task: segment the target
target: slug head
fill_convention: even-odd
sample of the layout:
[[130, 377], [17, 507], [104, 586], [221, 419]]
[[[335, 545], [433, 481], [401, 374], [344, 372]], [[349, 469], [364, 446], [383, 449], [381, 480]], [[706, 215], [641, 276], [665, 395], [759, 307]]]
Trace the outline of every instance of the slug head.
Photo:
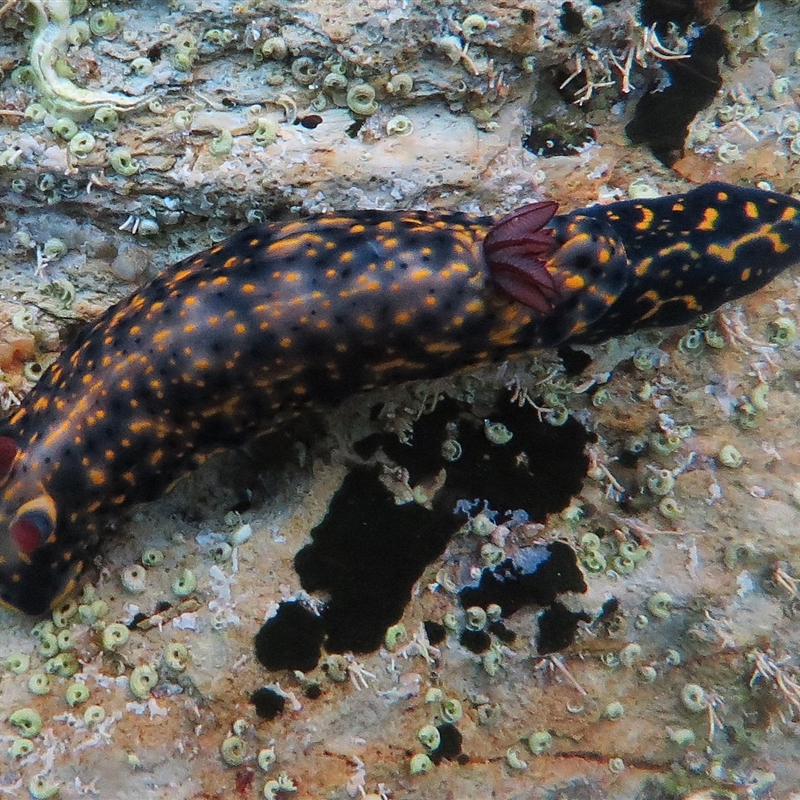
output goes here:
[[72, 552], [59, 545], [57, 534], [57, 514], [55, 502], [29, 474], [22, 466], [15, 442], [10, 436], [0, 436], [0, 535], [0, 605], [34, 615], [46, 612], [74, 588], [76, 575], [82, 570], [83, 562], [72, 557]]

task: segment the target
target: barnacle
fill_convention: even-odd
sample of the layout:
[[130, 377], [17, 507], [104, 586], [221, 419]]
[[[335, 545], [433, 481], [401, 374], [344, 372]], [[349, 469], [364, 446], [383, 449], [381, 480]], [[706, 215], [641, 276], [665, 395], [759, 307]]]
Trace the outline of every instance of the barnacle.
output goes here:
[[228, 736], [222, 743], [220, 747], [220, 754], [223, 761], [230, 766], [239, 766], [244, 763], [247, 754], [245, 742], [238, 736]]
[[792, 343], [796, 339], [797, 330], [795, 321], [789, 317], [781, 316], [769, 322], [768, 329], [768, 339], [770, 343], [780, 346], [785, 346]]
[[13, 758], [22, 758], [33, 752], [34, 748], [34, 744], [30, 739], [23, 737], [16, 737], [13, 741], [8, 751], [9, 755]]
[[83, 683], [73, 682], [67, 688], [65, 694], [65, 698], [69, 706], [73, 707], [83, 703], [89, 698], [89, 690]]
[[260, 750], [257, 756], [257, 763], [260, 769], [265, 772], [269, 771], [276, 761], [276, 755], [274, 747], [270, 747], [268, 748], [264, 748]]
[[347, 92], [347, 104], [351, 111], [362, 116], [369, 116], [377, 110], [377, 104], [375, 101], [375, 90], [371, 85], [364, 83], [353, 85]]
[[71, 630], [67, 629], [64, 629], [57, 634], [57, 640], [59, 648], [62, 652], [70, 649], [74, 647], [75, 643], [74, 637]]
[[487, 615], [485, 610], [479, 606], [473, 606], [466, 609], [466, 628], [472, 631], [480, 631], [484, 630], [487, 624]]
[[391, 626], [386, 630], [384, 641], [387, 650], [392, 651], [396, 649], [399, 643], [407, 639], [407, 631], [405, 625], [398, 623]]
[[415, 754], [411, 759], [409, 765], [409, 770], [411, 775], [418, 775], [427, 773], [433, 770], [434, 766], [433, 762], [427, 754]]
[[492, 422], [488, 419], [484, 421], [484, 435], [491, 444], [501, 445], [508, 443], [513, 437], [513, 433], [502, 423]]
[[45, 673], [39, 672], [31, 675], [28, 681], [28, 689], [32, 694], [39, 695], [47, 695], [50, 691], [50, 677]]
[[187, 130], [191, 128], [193, 120], [193, 114], [187, 109], [179, 109], [173, 116], [173, 123], [177, 129]]
[[396, 115], [388, 120], [386, 124], [386, 130], [389, 135], [404, 136], [408, 135], [413, 132], [413, 123], [406, 115]]
[[130, 62], [130, 69], [133, 74], [142, 77], [148, 77], [153, 71], [154, 65], [150, 59], [146, 57], [137, 57]]
[[101, 130], [108, 131], [112, 131], [116, 129], [119, 123], [119, 116], [116, 110], [110, 106], [101, 106], [94, 112], [93, 119], [94, 124], [98, 126]]
[[260, 51], [262, 56], [266, 59], [270, 58], [280, 62], [288, 56], [288, 47], [284, 38], [280, 36], [273, 36], [266, 39], [261, 46]]
[[209, 150], [212, 155], [219, 156], [223, 156], [228, 154], [231, 152], [233, 144], [233, 138], [232, 134], [229, 130], [225, 129], [220, 131], [217, 137], [213, 138], [209, 146]]
[[185, 52], [180, 51], [173, 54], [171, 61], [172, 64], [175, 69], [181, 72], [191, 72], [194, 63], [195, 55]]
[[158, 675], [156, 670], [151, 666], [146, 664], [138, 666], [132, 670], [129, 681], [131, 691], [135, 697], [142, 700], [149, 697], [158, 680]]
[[120, 623], [111, 623], [105, 627], [102, 637], [103, 645], [104, 649], [108, 651], [113, 651], [124, 645], [128, 640], [130, 636], [130, 631], [126, 626]]
[[80, 46], [87, 43], [91, 37], [91, 29], [88, 23], [82, 20], [77, 20], [69, 25], [66, 34], [66, 39], [72, 46]]
[[708, 698], [704, 689], [697, 684], [689, 683], [684, 686], [681, 691], [681, 700], [684, 706], [690, 711], [697, 713], [704, 711], [708, 708]]
[[674, 497], [664, 497], [659, 503], [658, 507], [659, 511], [665, 518], [670, 520], [679, 518], [683, 513], [683, 509]]
[[129, 150], [124, 147], [117, 147], [109, 153], [109, 161], [115, 172], [126, 177], [134, 175], [139, 170], [139, 164], [133, 159]]
[[185, 645], [178, 643], [169, 643], [165, 646], [164, 653], [164, 661], [168, 668], [176, 672], [181, 672], [185, 670], [189, 662], [189, 652]]
[[113, 38], [117, 31], [119, 26], [119, 20], [113, 12], [105, 9], [101, 9], [90, 16], [89, 25], [92, 34], [106, 38]]
[[407, 73], [398, 73], [390, 78], [386, 85], [386, 91], [389, 93], [399, 97], [405, 97], [411, 93], [413, 86], [413, 77]]
[[618, 720], [624, 715], [625, 711], [623, 704], [618, 701], [613, 701], [606, 706], [602, 713], [602, 717], [611, 720]]
[[462, 34], [467, 41], [474, 36], [483, 33], [486, 29], [488, 24], [486, 18], [479, 14], [470, 14], [465, 18], [461, 24]]
[[722, 464], [730, 468], [735, 469], [742, 466], [743, 462], [743, 457], [742, 455], [735, 446], [729, 444], [722, 447], [719, 452], [719, 459]]
[[72, 154], [80, 157], [84, 157], [94, 150], [96, 143], [95, 137], [91, 133], [82, 131], [75, 134], [69, 142], [69, 149]]
[[552, 735], [546, 731], [540, 731], [532, 734], [527, 738], [526, 743], [532, 755], [542, 755], [548, 751], [552, 745]]
[[296, 82], [302, 86], [309, 86], [315, 82], [319, 74], [319, 70], [313, 59], [307, 56], [302, 56], [297, 58], [292, 62], [291, 69], [292, 75]]
[[281, 773], [277, 779], [266, 782], [263, 789], [263, 795], [266, 800], [275, 800], [279, 792], [296, 792], [296, 786], [286, 773]]
[[106, 713], [103, 707], [98, 705], [90, 705], [85, 709], [83, 718], [85, 724], [89, 727], [100, 724], [106, 719]]
[[121, 575], [121, 582], [125, 589], [135, 594], [143, 593], [146, 588], [146, 571], [141, 565], [133, 565], [124, 569]]
[[441, 742], [441, 736], [439, 730], [433, 725], [429, 725], [424, 726], [418, 733], [418, 738], [421, 744], [428, 750], [436, 750], [439, 746]]
[[38, 712], [30, 708], [22, 708], [15, 711], [8, 717], [8, 721], [18, 729], [23, 736], [30, 738], [37, 736], [41, 732], [42, 726], [42, 719]]
[[160, 566], [164, 560], [164, 553], [160, 550], [156, 548], [147, 548], [142, 555], [141, 561], [144, 566]]
[[252, 136], [255, 144], [264, 147], [274, 143], [277, 139], [277, 124], [268, 118], [260, 116], [257, 120], [257, 127]]
[[699, 349], [703, 344], [705, 340], [702, 331], [696, 328], [692, 328], [681, 338], [678, 345], [680, 350], [685, 353], [690, 353]]
[[461, 702], [458, 700], [453, 698], [451, 699], [447, 699], [442, 702], [440, 708], [440, 713], [442, 720], [446, 723], [454, 724], [460, 720], [463, 714], [463, 708]]
[[53, 133], [59, 136], [63, 139], [67, 141], [71, 140], [76, 134], [78, 130], [76, 123], [69, 117], [63, 117], [58, 119], [53, 123], [52, 128]]
[[46, 658], [52, 657], [58, 653], [60, 649], [58, 645], [58, 641], [56, 635], [52, 633], [48, 633], [39, 638], [36, 648], [38, 653], [42, 656]]
[[41, 104], [35, 102], [30, 104], [25, 108], [24, 117], [36, 123], [42, 123], [48, 115], [47, 109]]
[[60, 785], [56, 783], [48, 781], [44, 775], [37, 775], [29, 782], [27, 787], [30, 795], [35, 800], [47, 800], [56, 796], [60, 791]]
[[647, 484], [650, 491], [655, 495], [662, 496], [669, 494], [673, 489], [675, 484], [675, 480], [670, 470], [662, 469], [648, 479]]
[[80, 664], [73, 653], [66, 652], [60, 653], [46, 662], [45, 667], [46, 672], [57, 675], [61, 677], [71, 677], [76, 674], [80, 669]]
[[14, 674], [22, 674], [28, 670], [30, 663], [30, 658], [27, 654], [19, 653], [13, 653], [5, 658], [5, 666]]
[[175, 580], [172, 585], [172, 589], [174, 594], [179, 597], [185, 597], [194, 592], [197, 587], [197, 579], [195, 573], [189, 569], [184, 569], [181, 573]]
[[648, 610], [653, 617], [660, 620], [668, 619], [671, 614], [673, 599], [671, 595], [666, 592], [661, 591], [656, 593], [649, 598], [647, 604]]
[[631, 667], [638, 663], [641, 660], [643, 652], [641, 645], [635, 643], [631, 643], [627, 645], [620, 651], [619, 656], [620, 662], [627, 667]]

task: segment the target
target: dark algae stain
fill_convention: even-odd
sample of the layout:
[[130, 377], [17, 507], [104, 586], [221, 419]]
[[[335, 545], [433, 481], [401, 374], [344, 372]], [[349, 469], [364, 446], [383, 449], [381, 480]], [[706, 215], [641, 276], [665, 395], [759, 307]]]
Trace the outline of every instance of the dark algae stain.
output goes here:
[[548, 606], [554, 603], [557, 596], [565, 592], [585, 593], [587, 586], [578, 564], [574, 550], [566, 543], [555, 541], [548, 544], [536, 545], [520, 550], [513, 559], [509, 558], [493, 569], [484, 569], [477, 585], [464, 588], [458, 596], [463, 607], [477, 606], [486, 607], [491, 604], [498, 604], [506, 618], [528, 604]]
[[682, 157], [690, 123], [699, 112], [709, 106], [722, 86], [722, 80], [719, 62], [728, 53], [725, 32], [716, 25], [708, 25], [692, 42], [688, 58], [664, 60], [660, 65], [669, 77], [668, 85], [664, 86], [662, 78], [646, 92], [638, 102], [633, 119], [626, 125], [626, 132], [631, 142], [648, 146], [655, 157], [669, 168]]
[[314, 668], [319, 661], [324, 635], [324, 625], [318, 616], [299, 602], [282, 602], [279, 606], [276, 614], [264, 623], [255, 638], [255, 652], [260, 663], [270, 670], [299, 670], [305, 672]]
[[283, 712], [286, 702], [286, 698], [274, 690], [267, 687], [262, 687], [251, 694], [250, 701], [253, 705], [258, 716], [263, 719], [270, 721], [274, 719]]
[[382, 642], [386, 629], [398, 620], [410, 598], [412, 588], [425, 566], [441, 555], [458, 522], [452, 515], [440, 510], [430, 511], [414, 503], [397, 506], [392, 495], [378, 480], [378, 468], [357, 468], [349, 473], [332, 500], [325, 519], [312, 531], [312, 542], [296, 555], [295, 566], [305, 591], [324, 592], [330, 596], [320, 615], [327, 635], [326, 648], [329, 652], [367, 652], [375, 650]]
[[[484, 569], [477, 584], [465, 587], [459, 594], [459, 601], [464, 608], [479, 607], [486, 609], [491, 605], [499, 605], [503, 617], [509, 617], [521, 608], [531, 605], [542, 606], [544, 610], [538, 619], [537, 650], [542, 655], [566, 648], [574, 639], [580, 620], [589, 622], [592, 618], [582, 612], [572, 613], [555, 598], [565, 592], [584, 593], [588, 589], [572, 548], [564, 542], [556, 541], [521, 549], [513, 558], [507, 558], [496, 567]], [[461, 635], [460, 642], [473, 652], [482, 653], [489, 649], [490, 639], [485, 631], [476, 632], [466, 629]], [[513, 641], [513, 632], [500, 622], [495, 620], [487, 629], [502, 642]]]
[[[491, 422], [504, 425], [512, 435], [506, 444], [495, 444], [486, 437], [486, 419], [476, 417], [464, 403], [443, 397], [433, 411], [414, 422], [410, 445], [401, 443], [395, 435], [375, 434], [359, 448], [364, 456], [379, 450], [409, 473], [409, 485], [416, 485], [445, 470], [446, 478], [427, 506], [414, 503], [396, 504], [394, 497], [381, 481], [379, 467], [359, 466], [348, 474], [332, 500], [325, 518], [311, 533], [312, 542], [297, 553], [295, 564], [303, 589], [327, 596], [319, 617], [325, 633], [325, 648], [330, 652], [369, 652], [381, 645], [387, 628], [399, 620], [424, 569], [442, 554], [452, 535], [466, 522], [466, 512], [454, 513], [463, 500], [482, 502], [506, 515], [521, 509], [532, 520], [543, 522], [549, 514], [563, 509], [580, 489], [588, 466], [585, 445], [592, 438], [574, 418], [557, 427], [540, 421], [533, 409], [512, 405], [505, 394], [490, 412]], [[526, 602], [546, 604], [555, 593], [577, 585], [563, 560], [562, 544], [553, 542], [550, 564], [542, 569], [543, 585], [530, 596], [505, 599], [510, 613]], [[455, 434], [462, 452], [454, 462], [444, 459], [442, 445]], [[488, 648], [489, 634], [481, 631], [468, 646], [476, 652]], [[506, 641], [514, 634], [500, 626], [495, 633]], [[268, 640], [280, 653], [284, 648], [270, 636]], [[256, 637], [263, 650], [266, 633]], [[563, 572], [561, 583], [557, 585], [556, 572]]]

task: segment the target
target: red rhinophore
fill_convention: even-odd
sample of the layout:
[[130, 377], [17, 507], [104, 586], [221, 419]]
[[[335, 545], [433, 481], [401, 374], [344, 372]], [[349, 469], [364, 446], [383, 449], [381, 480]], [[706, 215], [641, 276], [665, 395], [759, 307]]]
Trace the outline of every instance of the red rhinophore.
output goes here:
[[17, 447], [14, 439], [8, 436], [0, 436], [0, 480], [4, 480], [9, 474], [15, 457], [17, 452]]
[[491, 228], [484, 241], [484, 253], [491, 276], [498, 285], [516, 300], [543, 314], [548, 314], [558, 302], [561, 293], [559, 287], [544, 266], [557, 249], [552, 229], [544, 228], [557, 212], [558, 204], [552, 200], [527, 205], [508, 214]]
[[13, 522], [9, 529], [10, 537], [20, 552], [29, 555], [39, 548], [42, 543], [42, 532], [38, 526], [28, 518], [23, 517]]

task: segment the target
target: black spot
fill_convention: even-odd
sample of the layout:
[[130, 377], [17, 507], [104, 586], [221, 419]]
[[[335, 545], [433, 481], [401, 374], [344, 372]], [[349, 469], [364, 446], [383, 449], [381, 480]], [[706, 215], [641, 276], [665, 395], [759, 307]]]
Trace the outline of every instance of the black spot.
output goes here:
[[503, 623], [498, 621], [489, 624], [488, 628], [489, 632], [499, 640], [505, 644], [511, 644], [516, 641], [517, 635], [514, 631], [510, 629]]
[[286, 702], [286, 698], [273, 690], [266, 687], [263, 687], [252, 693], [250, 697], [250, 702], [254, 705], [257, 715], [262, 718], [268, 720], [273, 720], [284, 710]]
[[416, 504], [397, 506], [389, 492], [378, 480], [379, 470], [358, 468], [349, 474], [332, 500], [326, 517], [311, 533], [312, 543], [299, 551], [295, 559], [295, 567], [304, 590], [328, 592], [330, 599], [321, 614], [327, 636], [326, 647], [329, 652], [370, 652], [381, 644], [386, 629], [400, 618], [410, 598], [412, 588], [425, 566], [440, 555], [460, 523], [451, 512], [432, 512]]
[[571, 34], [577, 34], [581, 33], [585, 26], [582, 16], [575, 8], [572, 2], [567, 2], [562, 3], [561, 9], [561, 13], [559, 17], [559, 24], [564, 31]]
[[430, 755], [431, 760], [438, 765], [443, 759], [450, 760], [455, 760], [461, 755], [463, 738], [462, 735], [455, 725], [450, 723], [444, 723], [437, 726], [440, 736], [440, 744]]
[[536, 646], [539, 654], [544, 655], [564, 649], [574, 641], [579, 622], [590, 622], [591, 618], [586, 612], [572, 612], [559, 602], [555, 602], [539, 616], [539, 630], [536, 639]]
[[266, 668], [271, 670], [288, 669], [307, 672], [313, 669], [319, 661], [324, 633], [322, 619], [298, 602], [282, 602], [279, 606], [277, 614], [265, 622], [255, 637], [255, 650], [257, 658]]
[[576, 350], [568, 345], [558, 348], [557, 355], [561, 360], [564, 367], [565, 373], [568, 377], [573, 377], [581, 374], [592, 361], [592, 357], [587, 352], [580, 350]]
[[524, 606], [531, 604], [543, 606], [551, 605], [559, 594], [566, 592], [584, 593], [587, 588], [574, 551], [567, 543], [555, 541], [545, 545], [536, 545], [520, 550], [513, 559], [509, 557], [493, 569], [485, 568], [477, 585], [467, 586], [459, 594], [460, 603], [465, 608], [476, 606], [486, 608], [491, 604], [499, 604], [506, 618]]
[[670, 23], [675, 23], [683, 33], [691, 23], [701, 21], [698, 16], [698, 5], [695, 0], [640, 0], [640, 20], [643, 25], [648, 27], [655, 24], [658, 35], [666, 34]]
[[660, 81], [640, 99], [633, 118], [626, 127], [626, 132], [633, 144], [646, 144], [656, 158], [669, 168], [683, 156], [683, 150], [690, 123], [698, 112], [710, 105], [722, 85], [719, 60], [727, 54], [727, 45], [724, 31], [716, 25], [708, 25], [692, 43], [689, 58], [663, 61], [662, 66], [671, 81], [664, 89]]
[[299, 124], [303, 127], [309, 129], [314, 129], [323, 122], [323, 118], [317, 114], [311, 114], [298, 118], [295, 122], [295, 124]]
[[435, 621], [427, 620], [423, 623], [427, 638], [431, 645], [435, 646], [441, 643], [446, 637], [446, 629], [444, 625]]
[[459, 643], [467, 649], [476, 654], [481, 654], [487, 652], [491, 645], [491, 636], [485, 631], [475, 631], [466, 629], [461, 632], [459, 639]]

